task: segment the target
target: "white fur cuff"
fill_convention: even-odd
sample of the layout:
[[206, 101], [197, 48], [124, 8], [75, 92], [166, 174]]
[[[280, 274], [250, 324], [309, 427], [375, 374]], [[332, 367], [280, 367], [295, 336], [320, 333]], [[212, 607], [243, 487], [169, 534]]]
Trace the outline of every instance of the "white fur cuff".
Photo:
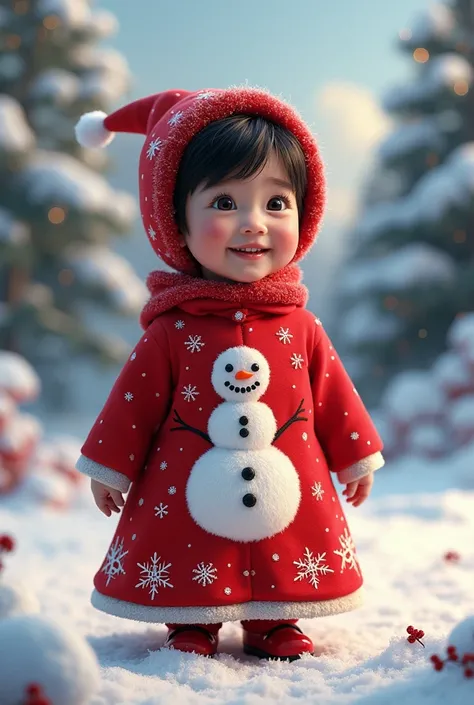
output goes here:
[[125, 475], [105, 466], [95, 462], [83, 455], [81, 455], [75, 466], [78, 471], [107, 486], [124, 493], [128, 492], [131, 482]]
[[351, 466], [337, 473], [338, 479], [341, 484], [345, 484], [359, 479], [379, 469], [384, 466], [385, 460], [380, 452], [377, 452], [359, 461]]

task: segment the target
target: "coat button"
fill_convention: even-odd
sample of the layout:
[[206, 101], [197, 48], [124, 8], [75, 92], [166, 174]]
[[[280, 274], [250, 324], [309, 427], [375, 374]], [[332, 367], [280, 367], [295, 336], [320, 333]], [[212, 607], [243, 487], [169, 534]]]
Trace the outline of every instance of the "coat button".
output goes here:
[[253, 480], [255, 476], [255, 472], [252, 467], [247, 467], [243, 469], [241, 474], [244, 480], [249, 481]]
[[239, 322], [244, 320], [245, 318], [246, 317], [244, 312], [239, 310], [240, 311], [236, 311], [233, 316], [234, 320], [239, 321]]
[[242, 501], [245, 506], [250, 508], [255, 506], [257, 499], [253, 494], [249, 493], [245, 495], [244, 496], [242, 500]]

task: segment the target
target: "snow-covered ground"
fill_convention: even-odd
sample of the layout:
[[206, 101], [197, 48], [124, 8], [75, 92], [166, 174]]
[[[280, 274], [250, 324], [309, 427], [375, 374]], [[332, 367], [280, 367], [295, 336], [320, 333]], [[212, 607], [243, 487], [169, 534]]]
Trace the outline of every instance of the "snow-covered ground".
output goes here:
[[[456, 665], [435, 673], [429, 660], [431, 654], [445, 655], [448, 634], [456, 623], [474, 613], [474, 446], [448, 461], [425, 462], [403, 459], [378, 471], [372, 497], [360, 508], [347, 507], [347, 515], [355, 538], [366, 581], [367, 604], [357, 612], [316, 620], [301, 620], [301, 625], [317, 644], [317, 655], [294, 663], [262, 662], [241, 653], [239, 627], [232, 623], [224, 626], [219, 656], [213, 660], [160, 649], [165, 636], [165, 627], [131, 622], [97, 612], [88, 604], [92, 578], [108, 547], [116, 517], [107, 519], [94, 507], [86, 482], [74, 508], [67, 512], [33, 506], [21, 493], [0, 500], [0, 532], [14, 535], [18, 549], [6, 558], [5, 577], [24, 579], [39, 598], [42, 615], [60, 620], [64, 626], [85, 637], [96, 653], [101, 666], [101, 687], [89, 705], [158, 705], [172, 703], [176, 705], [264, 705], [272, 703], [371, 704], [437, 705], [446, 702], [457, 705], [474, 702], [474, 679], [466, 679]], [[407, 643], [407, 625], [425, 630], [425, 646]], [[460, 554], [458, 563], [445, 561], [444, 554], [451, 550]]]

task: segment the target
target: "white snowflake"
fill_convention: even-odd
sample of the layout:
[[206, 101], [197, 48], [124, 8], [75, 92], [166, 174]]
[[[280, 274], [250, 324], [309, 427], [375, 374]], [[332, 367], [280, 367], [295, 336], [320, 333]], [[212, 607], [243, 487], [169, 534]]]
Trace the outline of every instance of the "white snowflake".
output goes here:
[[302, 437], [303, 440], [306, 441], [308, 437], [307, 433], [305, 432], [303, 432]]
[[134, 397], [133, 393], [129, 392], [126, 392], [124, 395], [125, 400], [128, 402], [132, 401]]
[[355, 432], [352, 432], [350, 435], [350, 436], [352, 440], [356, 440], [360, 438], [359, 433]]
[[359, 567], [357, 561], [355, 554], [355, 546], [351, 536], [349, 534], [347, 528], [345, 528], [344, 533], [339, 536], [339, 541], [341, 549], [332, 551], [337, 555], [341, 557], [341, 573], [344, 572], [345, 568], [354, 569], [360, 575]]
[[196, 386], [192, 386], [191, 384], [188, 385], [183, 387], [184, 391], [181, 392], [187, 402], [196, 401], [196, 396], [200, 394], [199, 393]]
[[293, 336], [289, 331], [289, 328], [284, 329], [283, 327], [280, 327], [280, 330], [275, 333], [279, 337], [279, 341], [283, 343], [283, 344], [290, 343]]
[[136, 356], [136, 352], [133, 352], [130, 358], [130, 360], [133, 360], [131, 361], [135, 360], [137, 355]]
[[314, 558], [313, 553], [306, 546], [305, 551], [304, 558], [298, 560], [293, 562], [299, 570], [297, 577], [294, 578], [294, 581], [307, 580], [317, 590], [319, 583], [319, 575], [324, 575], [335, 572], [325, 563], [326, 552], [319, 554]]
[[161, 148], [162, 144], [162, 140], [159, 138], [153, 140], [149, 143], [149, 147], [147, 152], [147, 156], [150, 161]]
[[174, 587], [169, 581], [169, 569], [172, 564], [170, 563], [160, 562], [162, 558], [155, 553], [146, 564], [136, 563], [141, 570], [142, 576], [135, 587], [149, 588], [152, 601], [158, 592], [158, 588]]
[[215, 94], [211, 91], [203, 91], [199, 93], [196, 98], [198, 100], [207, 100], [213, 96]]
[[167, 508], [168, 510], [168, 505], [164, 505], [163, 503], [160, 503], [160, 505], [154, 507], [155, 512], [155, 516], [160, 517], [158, 518], [163, 519], [168, 513]]
[[171, 496], [172, 495], [176, 494], [176, 488], [175, 486], [171, 486], [168, 488], [168, 492]]
[[151, 225], [150, 225], [148, 229], [148, 233], [152, 241], [156, 240], [156, 232]]
[[175, 323], [175, 328], [179, 330], [181, 330], [184, 328], [185, 324], [186, 323], [182, 320], [177, 320]]
[[201, 351], [201, 347], [206, 344], [202, 341], [200, 335], [190, 335], [187, 341], [184, 342], [189, 351], [192, 353]]
[[207, 585], [211, 585], [217, 578], [217, 569], [213, 567], [212, 562], [206, 565], [202, 562], [197, 565], [197, 566], [192, 572], [196, 574], [191, 580], [196, 581], [204, 587]]
[[168, 122], [168, 125], [173, 126], [175, 126], [182, 118], [184, 114], [184, 112], [182, 111], [178, 111], [172, 116]]
[[316, 316], [314, 320], [316, 325], [321, 326], [322, 324], [321, 320], [317, 317]]
[[304, 361], [302, 355], [295, 353], [294, 352], [291, 358], [291, 362], [292, 366], [296, 369], [301, 369], [303, 365]]
[[160, 469], [163, 471], [167, 469], [168, 465], [169, 464], [165, 461], [162, 461], [160, 464]]
[[312, 489], [312, 493], [314, 498], [315, 496], [317, 500], [323, 500], [323, 496], [325, 491], [322, 489], [322, 485], [321, 482], [315, 482], [315, 483], [311, 489]]
[[110, 547], [106, 557], [104, 565], [101, 571], [107, 575], [107, 580], [106, 585], [108, 586], [111, 580], [121, 574], [125, 574], [125, 571], [123, 567], [123, 559], [128, 553], [128, 551], [123, 551], [123, 538], [116, 537], [115, 542]]

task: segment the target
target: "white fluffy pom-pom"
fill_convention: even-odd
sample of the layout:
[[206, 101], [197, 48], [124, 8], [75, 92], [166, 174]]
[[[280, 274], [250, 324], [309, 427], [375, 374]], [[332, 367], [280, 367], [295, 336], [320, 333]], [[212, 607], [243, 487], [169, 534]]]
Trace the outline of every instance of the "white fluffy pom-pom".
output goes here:
[[93, 111], [82, 115], [75, 127], [76, 139], [83, 147], [90, 148], [99, 148], [104, 147], [110, 143], [116, 134], [106, 129], [104, 125], [104, 119], [108, 116], [103, 111]]

